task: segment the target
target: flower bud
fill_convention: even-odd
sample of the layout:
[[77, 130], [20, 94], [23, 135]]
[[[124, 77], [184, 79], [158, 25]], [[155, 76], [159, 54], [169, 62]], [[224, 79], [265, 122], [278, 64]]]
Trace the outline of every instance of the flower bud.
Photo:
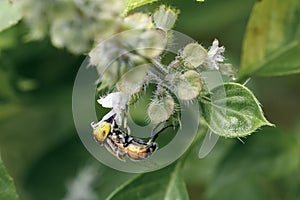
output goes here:
[[156, 27], [161, 29], [166, 30], [172, 29], [177, 19], [178, 10], [174, 10], [163, 5], [161, 6], [160, 6], [158, 10], [153, 14], [153, 20]]
[[172, 114], [174, 110], [174, 99], [169, 95], [165, 95], [167, 96], [164, 96], [157, 98], [151, 102], [147, 110], [147, 113], [152, 122], [152, 123], [157, 124], [165, 121], [169, 119]]
[[117, 89], [122, 92], [130, 95], [136, 93], [140, 90], [144, 83], [148, 68], [148, 65], [140, 65], [142, 66], [135, 67], [127, 72], [125, 75], [123, 75], [117, 84]]
[[202, 83], [200, 75], [196, 71], [192, 70], [189, 70], [183, 74], [176, 80], [175, 81], [175, 90], [177, 95], [179, 99], [184, 100], [191, 100], [197, 97], [202, 89]]
[[149, 30], [142, 32], [139, 36], [137, 45], [135, 47], [137, 52], [141, 55], [148, 58], [153, 58], [159, 56], [164, 50], [167, 44], [167, 36], [165, 32], [161, 30], [157, 30], [149, 29]]
[[181, 54], [181, 58], [182, 57], [184, 61], [184, 65], [190, 69], [193, 69], [198, 67], [206, 61], [207, 53], [207, 52], [200, 44], [196, 43], [191, 43], [187, 45], [186, 45], [183, 50]]

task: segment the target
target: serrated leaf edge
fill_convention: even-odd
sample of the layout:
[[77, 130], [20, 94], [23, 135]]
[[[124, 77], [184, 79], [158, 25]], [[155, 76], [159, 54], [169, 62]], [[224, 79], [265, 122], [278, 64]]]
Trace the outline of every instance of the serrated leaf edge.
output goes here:
[[[257, 129], [263, 126], [268, 126], [275, 127], [275, 125], [269, 122], [265, 117], [263, 111], [261, 107], [261, 105], [257, 99], [254, 95], [251, 90], [248, 89], [248, 88], [241, 84], [237, 83], [226, 83], [222, 85], [236, 85], [243, 88], [244, 89], [249, 92], [251, 96], [254, 100], [257, 105], [258, 105], [259, 109], [260, 112], [262, 116], [262, 120], [258, 118], [256, 118], [260, 120], [257, 120], [261, 122], [260, 124], [259, 122]], [[203, 119], [206, 125], [216, 134], [223, 137], [228, 138], [233, 138], [244, 137], [252, 134], [255, 130], [250, 132], [250, 131], [244, 133], [244, 134], [237, 136], [231, 136], [227, 134], [219, 134], [218, 131], [215, 131], [206, 120], [203, 116]], [[212, 89], [213, 90], [218, 87], [220, 87], [220, 85]], [[232, 110], [235, 112], [238, 112], [234, 110]]]

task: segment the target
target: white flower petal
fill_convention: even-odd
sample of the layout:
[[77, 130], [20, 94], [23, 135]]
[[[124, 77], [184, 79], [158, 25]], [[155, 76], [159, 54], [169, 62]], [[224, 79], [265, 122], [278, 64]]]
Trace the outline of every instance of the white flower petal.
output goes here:
[[99, 103], [99, 104], [106, 108], [112, 108], [112, 101], [113, 93], [111, 93], [104, 97], [102, 97], [96, 101]]
[[212, 44], [212, 45], [209, 50], [207, 54], [208, 64], [208, 68], [211, 69], [219, 69], [218, 63], [220, 62], [224, 62], [224, 58], [222, 54], [224, 53], [225, 49], [222, 45], [222, 47], [219, 47], [219, 41], [216, 39], [215, 39]]
[[113, 108], [115, 110], [124, 110], [127, 103], [128, 103], [129, 99], [129, 95], [126, 94], [122, 92], [113, 92], [115, 93], [111, 93], [106, 96], [99, 99], [96, 101], [104, 107], [107, 108]]
[[209, 50], [208, 52], [208, 56], [210, 57], [214, 57], [215, 55], [216, 53], [217, 55], [218, 50], [219, 46], [218, 48], [219, 43], [217, 39], [215, 39], [212, 44], [212, 45]]

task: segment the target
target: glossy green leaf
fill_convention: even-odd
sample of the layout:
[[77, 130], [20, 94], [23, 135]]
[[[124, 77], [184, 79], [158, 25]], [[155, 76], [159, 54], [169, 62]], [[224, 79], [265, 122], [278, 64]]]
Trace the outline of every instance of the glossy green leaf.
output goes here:
[[203, 116], [208, 125], [213, 132], [221, 136], [233, 138], [234, 137], [241, 137], [249, 135], [253, 132], [258, 128], [265, 125], [272, 126], [272, 124], [267, 121], [263, 114], [262, 110], [259, 105], [258, 101], [249, 89], [242, 85], [235, 83], [225, 83], [224, 85], [214, 88], [211, 92], [211, 101], [203, 101], [204, 103], [200, 105], [202, 106]]
[[16, 191], [12, 178], [9, 176], [4, 167], [1, 157], [0, 158], [0, 199], [7, 200], [16, 200], [18, 199], [18, 195], [17, 195]]
[[241, 79], [254, 75], [265, 76], [271, 76], [286, 75], [300, 72], [300, 1], [296, 0], [264, 0], [256, 3], [253, 9], [244, 40], [240, 74], [239, 75]]
[[181, 168], [181, 164], [177, 163], [167, 167], [161, 170], [154, 172], [142, 174], [137, 176], [128, 182], [122, 185], [113, 192], [107, 199], [108, 200], [134, 199], [153, 200], [162, 199], [167, 200], [171, 200], [176, 199], [185, 200], [189, 199], [185, 185], [185, 184], [181, 177], [179, 173]]
[[126, 7], [124, 11], [124, 15], [125, 14], [130, 11], [134, 9], [142, 6], [148, 4], [158, 1], [159, 0], [126, 0]]
[[12, 1], [6, 0], [1, 0], [0, 3], [0, 31], [2, 31], [14, 25], [20, 20], [22, 16], [18, 9], [17, 8], [13, 3]]

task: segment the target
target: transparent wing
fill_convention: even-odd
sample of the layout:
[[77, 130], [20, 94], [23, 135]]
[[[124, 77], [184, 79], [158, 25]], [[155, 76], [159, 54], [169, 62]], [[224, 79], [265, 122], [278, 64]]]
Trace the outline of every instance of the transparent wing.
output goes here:
[[207, 156], [211, 151], [216, 144], [219, 138], [219, 135], [218, 135], [214, 133], [209, 129], [207, 132], [205, 137], [200, 148], [199, 152], [198, 157], [201, 159]]

